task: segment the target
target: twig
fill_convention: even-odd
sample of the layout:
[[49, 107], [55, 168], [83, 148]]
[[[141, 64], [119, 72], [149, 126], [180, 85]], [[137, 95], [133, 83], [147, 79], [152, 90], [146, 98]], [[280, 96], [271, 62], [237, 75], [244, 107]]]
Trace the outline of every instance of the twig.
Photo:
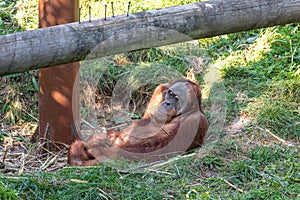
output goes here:
[[290, 147], [296, 147], [300, 148], [299, 147], [292, 143], [288, 142], [272, 133], [271, 131], [265, 128], [262, 128], [258, 126], [255, 126], [260, 130], [266, 132], [279, 141], [286, 145]]
[[24, 109], [21, 111], [23, 112], [33, 119], [34, 119], [37, 123], [39, 120], [28, 112]]
[[164, 160], [161, 162], [154, 165], [153, 166], [154, 168], [161, 167], [168, 164], [183, 158], [191, 157], [196, 155], [195, 153], [191, 153], [186, 155], [177, 156], [168, 160]]
[[125, 123], [123, 124], [122, 124], [115, 126], [107, 128], [107, 131], [114, 130], [118, 129], [118, 130], [128, 126], [129, 125]]
[[20, 168], [18, 172], [19, 175], [23, 174], [26, 162], [25, 163], [26, 157], [26, 156], [23, 152], [22, 154], [21, 163], [22, 161]]
[[53, 164], [57, 162], [55, 161], [57, 161], [59, 156], [60, 156], [60, 153], [56, 155], [48, 162], [46, 162], [39, 168], [43, 170], [44, 170]]
[[99, 193], [102, 198], [103, 196], [103, 198], [108, 200], [109, 199], [114, 199], [110, 196], [104, 191], [100, 188], [99, 189], [100, 193]]
[[231, 187], [240, 192], [240, 193], [244, 193], [245, 192], [241, 189], [237, 187], [228, 181], [222, 178], [220, 179], [222, 180]]
[[182, 177], [181, 176], [180, 172], [176, 164], [173, 166], [175, 166], [177, 173], [178, 177]]
[[156, 169], [152, 169], [148, 168], [150, 169], [145, 169], [151, 172], [154, 172], [158, 174], [165, 174], [174, 176], [175, 174], [164, 171], [154, 170]]
[[159, 161], [158, 161], [142, 165], [140, 165], [136, 167], [123, 170], [119, 170], [119, 172], [126, 173], [128, 173], [135, 170], [142, 169], [155, 165], [159, 163], [166, 162], [163, 160]]
[[2, 160], [3, 166], [7, 155], [8, 149], [6, 146], [5, 149]]
[[133, 105], [133, 110], [130, 115], [130, 118], [132, 118], [136, 110], [136, 103], [134, 99], [132, 99]]
[[47, 122], [46, 127], [44, 132], [43, 139], [46, 139], [48, 135], [49, 127], [49, 122]]
[[61, 169], [67, 166], [67, 164], [62, 164], [64, 165], [55, 166], [57, 167], [50, 168], [45, 171], [49, 172], [56, 171], [56, 170]]
[[88, 183], [88, 181], [75, 179], [70, 179], [70, 182], [79, 183]]
[[46, 145], [49, 144], [45, 142], [47, 139], [49, 128], [49, 122], [47, 122], [46, 125], [45, 132], [44, 130], [43, 138], [39, 138], [39, 139], [41, 142], [42, 144], [43, 142], [43, 146], [42, 146], [43, 148], [45, 144]]
[[94, 126], [85, 120], [83, 119], [81, 119], [81, 121], [88, 125], [90, 128], [95, 129], [95, 126]]

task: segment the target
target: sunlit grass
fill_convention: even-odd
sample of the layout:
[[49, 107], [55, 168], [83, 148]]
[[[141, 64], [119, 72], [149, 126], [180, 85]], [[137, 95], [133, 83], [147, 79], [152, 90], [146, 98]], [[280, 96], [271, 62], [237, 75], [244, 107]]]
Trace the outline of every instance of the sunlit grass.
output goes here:
[[[215, 64], [223, 76], [227, 88], [229, 101], [231, 110], [233, 117], [237, 115], [244, 115], [253, 119], [260, 126], [266, 127], [282, 137], [292, 139], [299, 141], [300, 135], [300, 115], [299, 111], [300, 101], [299, 91], [300, 85], [300, 77], [298, 73], [300, 66], [299, 52], [294, 50], [298, 48], [297, 44], [300, 38], [299, 33], [299, 25], [295, 24], [282, 27], [275, 27], [239, 34], [234, 34], [218, 37], [220, 40], [212, 39], [203, 41], [204, 46], [208, 46], [209, 52], [212, 52]], [[218, 52], [220, 48], [224, 48], [222, 52], [217, 54], [211, 50], [215, 49]], [[232, 42], [230, 46], [228, 42]]]
[[[38, 28], [38, 0], [21, 0], [16, 3], [10, 0], [5, 0], [2, 6], [5, 7], [5, 11], [9, 16], [15, 23], [17, 25], [23, 29], [21, 30], [29, 30]], [[95, 0], [81, 0], [79, 5], [80, 9], [80, 21], [88, 21], [90, 17], [92, 20], [101, 19], [105, 17], [105, 5], [107, 5], [106, 16], [109, 17], [113, 16], [113, 11], [115, 16], [122, 15], [126, 15], [128, 11], [128, 1], [123, 0], [123, 1], [111, 1], [107, 0], [103, 1]], [[167, 7], [186, 4], [194, 2], [199, 2], [194, 0], [184, 0], [180, 1], [176, 0], [172, 1], [158, 0], [154, 1], [146, 0], [148, 1], [138, 0], [130, 0], [129, 13], [134, 13], [143, 11], [148, 10], [152, 10]], [[91, 16], [89, 13], [89, 6], [91, 9]], [[0, 21], [0, 29], [1, 27], [1, 19]], [[112, 3], [113, 2], [113, 10], [111, 2]], [[0, 7], [1, 10], [1, 4]]]

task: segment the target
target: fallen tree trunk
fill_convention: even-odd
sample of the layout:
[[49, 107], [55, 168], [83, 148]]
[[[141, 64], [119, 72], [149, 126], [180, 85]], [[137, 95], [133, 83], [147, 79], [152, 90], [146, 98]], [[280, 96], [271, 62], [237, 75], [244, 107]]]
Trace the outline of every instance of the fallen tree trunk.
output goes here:
[[248, 30], [277, 25], [282, 25], [300, 21], [300, 0], [217, 0], [207, 2], [195, 3], [186, 5], [136, 13], [128, 16], [124, 15], [111, 18], [95, 20], [91, 22], [73, 23], [45, 28], [36, 30], [0, 36], [0, 75], [4, 75], [62, 64], [70, 63], [76, 61], [101, 57], [129, 51], [172, 44], [197, 39]]

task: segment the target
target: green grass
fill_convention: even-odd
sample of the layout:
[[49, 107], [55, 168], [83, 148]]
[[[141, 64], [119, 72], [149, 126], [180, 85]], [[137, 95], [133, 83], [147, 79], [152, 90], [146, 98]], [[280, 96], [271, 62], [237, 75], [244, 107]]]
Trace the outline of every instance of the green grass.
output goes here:
[[16, 32], [22, 30], [19, 26], [18, 27], [17, 21], [14, 17], [16, 13], [16, 9], [14, 8], [15, 4], [15, 2], [14, 1], [4, 0], [5, 1], [0, 1], [0, 35], [2, 35]]
[[[299, 123], [300, 115], [299, 109], [300, 101], [299, 91], [300, 83], [300, 57], [297, 44], [300, 39], [299, 28], [299, 24], [293, 24], [279, 27], [264, 29], [257, 33], [257, 39], [252, 44], [234, 45], [214, 59], [216, 64], [219, 68], [224, 78], [224, 84], [232, 90], [228, 90], [229, 103], [234, 105], [231, 110], [233, 117], [237, 114], [246, 115], [255, 119], [258, 125], [266, 127], [283, 137], [289, 139], [296, 139], [298, 142], [300, 138], [300, 127]], [[229, 35], [213, 42], [209, 45], [214, 45], [217, 41], [223, 43], [226, 47], [226, 43], [233, 38], [237, 39], [237, 36]], [[254, 31], [250, 31], [246, 37], [253, 37]], [[243, 45], [243, 50], [238, 48]], [[230, 86], [235, 85], [235, 87]]]
[[[156, 166], [127, 173], [122, 168], [114, 167], [108, 163], [99, 167], [77, 168], [72, 167], [66, 168], [55, 173], [38, 172], [34, 174], [26, 174], [19, 178], [1, 177], [0, 181], [15, 192], [20, 198], [25, 199], [100, 199], [102, 197], [118, 199], [160, 199], [164, 198], [179, 199], [217, 199], [220, 197], [227, 199], [296, 199], [300, 191], [299, 183], [300, 179], [300, 159], [299, 154], [296, 150], [279, 145], [264, 146], [255, 144], [250, 147], [244, 148], [244, 142], [252, 139], [248, 136], [243, 136], [228, 140], [228, 138], [216, 144], [214, 149], [207, 155], [200, 159], [198, 155], [181, 158], [162, 166]], [[259, 140], [263, 138], [262, 133], [257, 132], [253, 134]], [[203, 153], [203, 149], [198, 153]]]
[[[204, 74], [211, 68], [204, 66], [204, 73], [197, 77], [203, 88], [205, 110], [209, 119], [211, 136], [216, 135], [220, 138], [216, 143], [208, 142], [204, 147], [182, 157], [177, 157], [167, 163], [154, 165], [144, 168], [138, 168], [139, 164], [122, 161], [114, 161], [98, 167], [88, 167], [84, 168], [68, 167], [51, 173], [40, 171], [17, 175], [5, 173], [5, 169], [0, 171], [0, 199], [168, 199], [300, 199], [300, 154], [299, 150], [300, 130], [300, 60], [299, 43], [300, 39], [300, 24], [292, 24], [284, 26], [255, 30], [199, 40], [199, 47], [188, 50], [191, 45], [175, 45], [132, 52], [110, 57], [99, 62], [87, 61], [83, 63], [90, 66], [83, 68], [82, 74], [87, 78], [95, 78], [92, 74], [100, 74], [102, 82], [92, 79], [103, 96], [111, 94], [114, 86], [124, 75], [129, 75], [140, 84], [152, 78], [158, 82], [163, 80], [154, 79], [160, 74], [174, 73], [174, 77], [185, 75], [191, 63], [186, 59], [191, 55], [205, 58], [204, 64], [213, 64], [221, 76], [218, 80], [216, 73], [212, 75], [217, 81], [211, 85]], [[4, 145], [3, 141], [10, 136], [10, 130], [4, 127], [19, 126], [34, 121], [32, 117], [37, 115], [36, 71], [3, 77], [0, 81], [0, 117], [0, 144]], [[0, 34], [6, 34], [37, 27], [37, 13], [35, 0], [23, 2], [22, 13], [14, 1], [4, 0], [0, 7]], [[186, 3], [188, 1], [131, 1], [133, 12]], [[232, 122], [238, 115], [251, 119], [251, 123], [237, 134], [230, 134], [223, 129], [223, 116], [227, 125]], [[82, 1], [83, 19], [87, 18], [87, 8], [90, 4], [93, 9], [93, 18], [103, 17], [103, 11], [105, 1]], [[116, 14], [126, 13], [126, 2], [115, 2]], [[155, 85], [147, 85], [148, 93]]]

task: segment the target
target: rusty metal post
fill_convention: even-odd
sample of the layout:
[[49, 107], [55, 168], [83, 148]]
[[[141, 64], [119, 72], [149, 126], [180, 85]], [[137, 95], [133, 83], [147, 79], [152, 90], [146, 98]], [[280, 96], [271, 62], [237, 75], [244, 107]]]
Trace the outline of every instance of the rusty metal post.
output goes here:
[[[76, 129], [76, 124], [79, 120], [79, 80], [78, 75], [80, 64], [77, 62], [74, 63], [56, 66], [39, 70], [39, 135], [43, 143], [45, 140], [54, 142], [49, 146], [44, 146], [52, 150], [57, 150], [56, 146], [61, 147], [61, 143], [69, 144], [76, 139], [81, 137]], [[79, 0], [39, 0], [39, 27], [41, 28], [78, 21], [79, 4]]]

